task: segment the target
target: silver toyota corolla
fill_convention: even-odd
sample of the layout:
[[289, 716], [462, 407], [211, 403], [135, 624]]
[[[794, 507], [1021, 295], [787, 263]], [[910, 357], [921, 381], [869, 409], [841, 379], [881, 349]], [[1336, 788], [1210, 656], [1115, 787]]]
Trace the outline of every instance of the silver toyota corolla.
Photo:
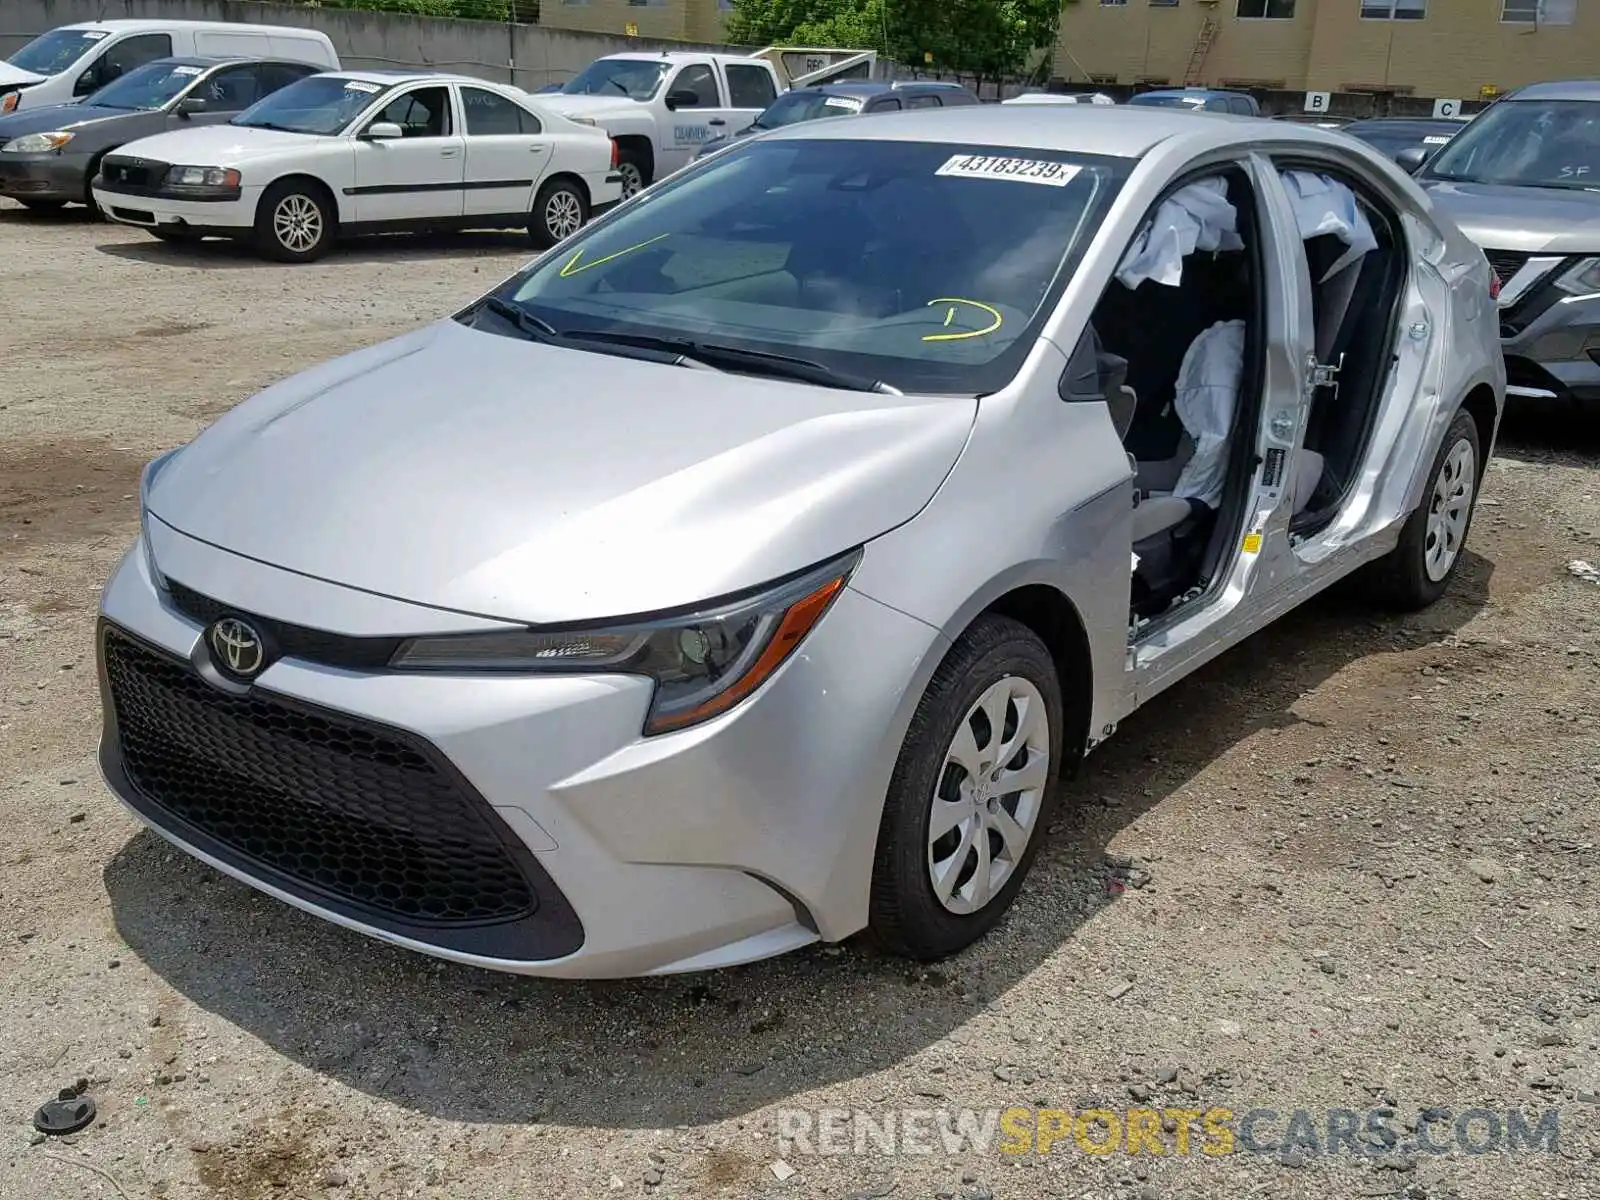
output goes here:
[[141, 537], [105, 589], [99, 649], [105, 704], [102, 769], [117, 795], [156, 831], [217, 868], [345, 927], [460, 962], [540, 976], [614, 976], [716, 968], [867, 930], [892, 951], [932, 959], [969, 945], [1011, 905], [1060, 797], [1057, 778], [1146, 700], [1358, 567], [1389, 603], [1418, 608], [1439, 597], [1457, 569], [1506, 387], [1487, 262], [1402, 171], [1352, 140], [1285, 123], [1116, 107], [1055, 111], [1000, 107], [797, 125], [708, 159], [610, 214], [450, 318], [275, 384], [145, 471]]

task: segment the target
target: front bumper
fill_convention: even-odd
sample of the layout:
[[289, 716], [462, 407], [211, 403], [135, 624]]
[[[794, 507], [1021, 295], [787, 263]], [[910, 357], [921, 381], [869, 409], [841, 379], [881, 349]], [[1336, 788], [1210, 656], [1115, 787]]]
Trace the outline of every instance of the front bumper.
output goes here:
[[1567, 296], [1547, 282], [1501, 313], [1502, 346], [1507, 365], [1509, 399], [1570, 399], [1588, 402], [1600, 400], [1600, 296]]
[[149, 229], [165, 227], [214, 236], [247, 237], [253, 232], [261, 187], [244, 187], [237, 198], [222, 200], [187, 200], [116, 191], [95, 185], [92, 193], [103, 215], [112, 220]]
[[21, 200], [81, 202], [85, 200], [90, 156], [52, 152], [39, 154], [0, 154], [0, 196]]
[[[751, 700], [703, 727], [646, 739], [640, 735], [652, 685], [635, 677], [465, 677], [358, 670], [283, 657], [266, 668], [242, 699], [205, 682], [204, 619], [226, 610], [356, 636], [380, 628], [412, 634], [476, 627], [467, 619], [305, 580], [188, 539], [153, 521], [155, 552], [163, 574], [211, 600], [209, 613], [155, 585], [142, 544], [126, 557], [103, 594], [101, 658], [106, 711], [101, 763], [111, 789], [156, 832], [235, 878], [350, 929], [457, 962], [534, 976], [615, 977], [713, 968], [768, 957], [821, 938], [837, 940], [863, 927], [878, 823], [910, 697], [898, 673], [936, 647], [937, 631], [847, 589], [802, 648]], [[151, 762], [148, 745], [131, 744], [120, 726], [146, 719], [148, 700], [109, 679], [107, 638], [159, 657], [168, 687], [187, 690], [181, 726], [217, 772], [240, 771], [239, 784], [214, 794], [275, 805], [269, 829], [251, 834], [236, 815], [215, 820], [161, 795], [168, 767], [128, 770], [129, 755]], [[364, 798], [351, 794], [348, 769], [338, 763], [303, 761], [300, 744], [345, 740], [344, 728], [377, 742], [380, 765], [408, 750], [450, 789], [465, 821], [482, 823], [505, 847], [501, 858], [479, 837], [480, 863], [427, 820], [412, 793], [358, 765]], [[429, 921], [387, 906], [386, 896], [461, 895], [462, 871], [479, 870], [509, 895], [505, 863], [511, 863], [534, 903], [435, 903]], [[251, 728], [219, 725], [213, 709], [255, 705]], [[259, 731], [287, 721], [301, 732], [274, 750]], [[445, 885], [426, 870], [453, 854]], [[394, 796], [389, 814], [372, 808], [372, 795]]]

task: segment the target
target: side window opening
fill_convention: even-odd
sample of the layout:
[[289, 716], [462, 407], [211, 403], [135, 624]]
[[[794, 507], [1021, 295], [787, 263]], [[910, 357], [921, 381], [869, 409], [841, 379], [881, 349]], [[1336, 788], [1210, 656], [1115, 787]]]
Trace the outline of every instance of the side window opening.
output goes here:
[[1141, 226], [1095, 310], [1061, 388], [1064, 400], [1103, 399], [1127, 453], [1135, 484], [1130, 628], [1135, 635], [1146, 623], [1205, 594], [1237, 541], [1253, 472], [1252, 457], [1261, 412], [1265, 323], [1263, 269], [1255, 193], [1242, 169], [1230, 168], [1184, 183], [1167, 194]]
[[776, 99], [777, 94], [771, 74], [765, 67], [735, 64], [725, 66], [730, 94], [730, 105], [735, 108], [764, 109]]
[[671, 91], [690, 91], [696, 94], [698, 107], [707, 108], [719, 107], [721, 102], [715, 77], [710, 67], [704, 64], [692, 64], [683, 68], [672, 85]]
[[448, 90], [442, 86], [416, 89], [397, 98], [386, 106], [373, 122], [390, 122], [400, 125], [406, 138], [449, 136], [451, 129], [450, 107]]
[[237, 112], [249, 107], [271, 90], [263, 87], [262, 77], [263, 69], [253, 65], [222, 69], [211, 76], [197, 93], [207, 101], [211, 111], [222, 112]]
[[1405, 276], [1404, 238], [1392, 213], [1326, 168], [1280, 164], [1280, 177], [1295, 212], [1311, 286], [1316, 362], [1336, 370], [1332, 382], [1318, 387], [1307, 415], [1302, 447], [1296, 461], [1296, 491], [1290, 532], [1304, 535], [1333, 517], [1357, 476], [1392, 361], [1395, 314]]
[[464, 114], [465, 131], [468, 136], [498, 136], [519, 135], [527, 131], [523, 123], [524, 110], [508, 98], [481, 88], [463, 86], [460, 90]]

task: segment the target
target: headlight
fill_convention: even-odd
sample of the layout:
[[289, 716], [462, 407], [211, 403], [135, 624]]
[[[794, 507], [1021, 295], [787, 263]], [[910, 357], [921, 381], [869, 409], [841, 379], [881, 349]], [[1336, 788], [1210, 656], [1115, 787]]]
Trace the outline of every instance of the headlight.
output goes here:
[[0, 149], [4, 153], [45, 153], [62, 148], [75, 138], [75, 134], [68, 132], [42, 132], [21, 136], [6, 142]]
[[237, 170], [212, 167], [190, 166], [172, 166], [167, 172], [163, 183], [169, 186], [182, 187], [230, 189], [239, 187], [241, 178]]
[[529, 629], [490, 634], [414, 638], [401, 645], [390, 666], [410, 670], [644, 675], [656, 684], [644, 731], [648, 735], [686, 728], [730, 710], [770, 678], [820, 620], [844, 586], [860, 555], [854, 552], [823, 566], [741, 599], [700, 612], [614, 626], [583, 629]]
[[1558, 288], [1573, 295], [1589, 295], [1600, 293], [1600, 258], [1591, 257], [1579, 261], [1560, 276], [1556, 282]]
[[153, 580], [161, 587], [165, 589], [165, 581], [156, 565], [149, 537], [149, 492], [157, 476], [183, 448], [179, 447], [162, 454], [146, 465], [141, 474], [139, 485], [139, 515], [141, 539], [145, 548], [146, 563]]

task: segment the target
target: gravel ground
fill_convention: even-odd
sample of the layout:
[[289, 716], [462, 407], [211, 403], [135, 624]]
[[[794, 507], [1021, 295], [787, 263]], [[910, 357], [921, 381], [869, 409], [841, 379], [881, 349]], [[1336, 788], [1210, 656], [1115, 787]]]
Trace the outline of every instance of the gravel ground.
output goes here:
[[[1600, 1176], [1600, 974], [1597, 970], [1600, 587], [1567, 572], [1572, 559], [1600, 560], [1600, 434], [1556, 413], [1520, 420], [1491, 466], [1468, 560], [1450, 597], [1415, 618], [1377, 617], [1340, 595], [1295, 614], [1147, 707], [1085, 767], [1014, 914], [988, 942], [935, 970], [912, 969], [849, 945], [707, 976], [603, 985], [550, 984], [456, 969], [342, 932], [224, 879], [139, 830], [98, 781], [91, 629], [98, 587], [134, 533], [137, 468], [270, 380], [442, 314], [511, 270], [529, 251], [510, 236], [371, 243], [307, 268], [269, 267], [223, 245], [179, 252], [132, 231], [72, 218], [40, 219], [0, 206], [0, 562], [0, 822], [13, 831], [0, 852], [0, 1195], [9, 1200], [100, 1198], [738, 1196], [1212, 1198], [1593, 1196]], [[1560, 1111], [1556, 1151], [1323, 1154], [1302, 1142], [1265, 1154], [1174, 1152], [1182, 1114], [1167, 1119], [1166, 1154], [1087, 1154], [1070, 1136], [1045, 1155], [979, 1151], [819, 1155], [780, 1141], [780, 1110], [982, 1110], [1007, 1107], [1278, 1110], [1256, 1137], [1277, 1140], [1294, 1110], [1391, 1108], [1402, 1139], [1426, 1108]], [[80, 1136], [43, 1141], [28, 1124], [38, 1103], [75, 1085], [99, 1101], [100, 1119]]]

